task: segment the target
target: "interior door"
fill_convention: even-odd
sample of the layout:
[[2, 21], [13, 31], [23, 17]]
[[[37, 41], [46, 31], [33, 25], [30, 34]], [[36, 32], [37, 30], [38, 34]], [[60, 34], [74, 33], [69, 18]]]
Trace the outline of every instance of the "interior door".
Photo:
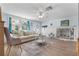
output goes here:
[[0, 8], [0, 56], [3, 56], [4, 54], [4, 22], [2, 21], [1, 10], [1, 6]]

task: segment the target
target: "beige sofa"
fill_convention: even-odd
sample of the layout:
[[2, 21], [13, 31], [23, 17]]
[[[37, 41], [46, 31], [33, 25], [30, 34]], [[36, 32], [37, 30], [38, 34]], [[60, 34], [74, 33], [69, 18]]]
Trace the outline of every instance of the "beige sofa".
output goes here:
[[21, 31], [17, 34], [13, 34], [14, 39], [15, 38], [19, 38], [23, 41], [26, 42], [24, 41], [29, 41], [36, 40], [39, 36], [40, 35], [34, 32], [25, 32]]

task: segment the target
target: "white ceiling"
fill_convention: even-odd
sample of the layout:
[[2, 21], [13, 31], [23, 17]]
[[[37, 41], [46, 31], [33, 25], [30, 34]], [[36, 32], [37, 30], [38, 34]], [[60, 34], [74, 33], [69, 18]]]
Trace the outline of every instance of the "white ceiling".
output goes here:
[[43, 9], [47, 7], [48, 6], [52, 6], [53, 7], [53, 11], [52, 9], [48, 14], [47, 13], [45, 17], [50, 17], [50, 16], [54, 19], [62, 18], [67, 17], [75, 16], [78, 15], [78, 4], [76, 3], [20, 3], [14, 4], [16, 3], [9, 3], [7, 4], [3, 3], [5, 4], [0, 4], [1, 5], [3, 10], [2, 11], [6, 13], [11, 14], [25, 18], [29, 18], [36, 19], [38, 18], [37, 12], [38, 13], [40, 9]]

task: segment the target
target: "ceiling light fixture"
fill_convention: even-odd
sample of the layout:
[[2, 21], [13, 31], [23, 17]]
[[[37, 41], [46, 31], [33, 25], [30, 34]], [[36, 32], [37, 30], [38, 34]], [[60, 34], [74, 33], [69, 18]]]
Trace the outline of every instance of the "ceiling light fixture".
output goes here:
[[39, 18], [43, 18], [45, 14], [49, 11], [53, 9], [52, 6], [49, 6], [44, 9], [39, 11]]

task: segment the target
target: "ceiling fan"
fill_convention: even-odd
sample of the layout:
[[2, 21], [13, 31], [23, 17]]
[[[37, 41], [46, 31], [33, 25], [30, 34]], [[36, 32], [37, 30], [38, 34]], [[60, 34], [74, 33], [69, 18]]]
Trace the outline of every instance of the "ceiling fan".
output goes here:
[[39, 18], [45, 17], [43, 16], [49, 11], [53, 9], [52, 6], [50, 6], [46, 7], [46, 8], [39, 11]]

